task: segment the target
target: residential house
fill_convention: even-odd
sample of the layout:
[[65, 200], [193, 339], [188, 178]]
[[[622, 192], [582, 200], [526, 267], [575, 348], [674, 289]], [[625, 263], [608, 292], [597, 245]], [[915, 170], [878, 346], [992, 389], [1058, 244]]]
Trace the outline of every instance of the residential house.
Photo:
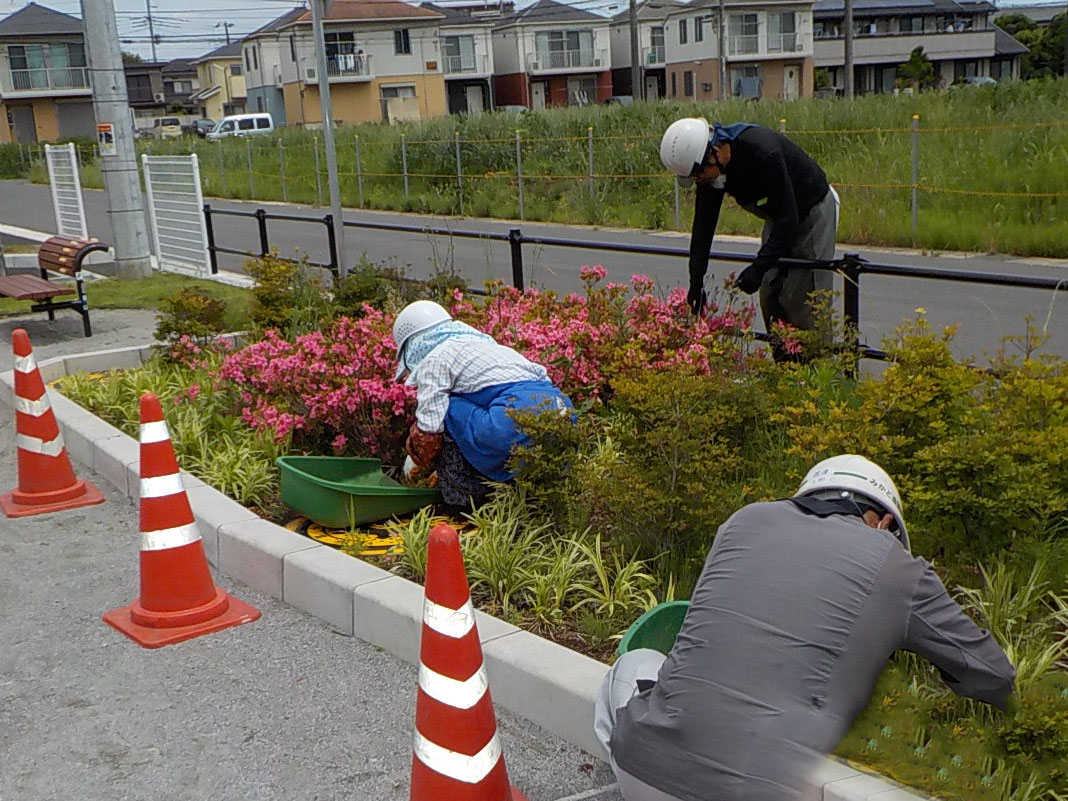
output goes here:
[[[669, 12], [665, 39], [667, 98], [701, 101], [717, 100], [720, 96], [721, 70], [726, 79], [723, 97], [787, 100], [811, 96], [813, 92], [813, 0], [785, 0], [781, 2], [764, 2], [760, 0], [728, 0], [724, 5], [725, 26], [721, 31], [717, 2], [703, 1]], [[722, 56], [719, 41], [722, 33], [724, 44]]]
[[237, 41], [223, 46], [206, 54], [195, 61], [197, 72], [197, 79], [201, 88], [190, 95], [190, 101], [197, 105], [201, 117], [218, 120], [227, 115], [244, 113], [246, 109], [246, 87], [242, 61], [241, 42]]
[[610, 19], [552, 0], [539, 0], [532, 5], [497, 23], [493, 32], [494, 88], [497, 106], [520, 105], [535, 109], [548, 107], [602, 102], [613, 94], [611, 72], [609, 38]]
[[135, 128], [150, 125], [153, 118], [164, 115], [168, 109], [164, 90], [163, 69], [167, 62], [128, 62], [123, 64], [125, 76], [128, 104], [133, 111]]
[[168, 109], [181, 108], [185, 114], [200, 113], [199, 105], [191, 100], [191, 96], [201, 88], [194, 59], [178, 58], [166, 63], [162, 69], [162, 74], [164, 101]]
[[[897, 70], [909, 57], [914, 48], [921, 47], [935, 67], [937, 86], [944, 87], [966, 78], [987, 76], [1000, 80], [1019, 78], [1020, 58], [1026, 48], [991, 22], [996, 7], [988, 2], [959, 2], [955, 0], [854, 0], [854, 89], [858, 94], [892, 92], [897, 86]], [[843, 0], [818, 0], [815, 5], [815, 66], [828, 70], [830, 86], [840, 93], [844, 85], [844, 65]]]
[[632, 86], [631, 29], [629, 8], [613, 17], [610, 30], [610, 58], [612, 69], [613, 94], [618, 95], [629, 95], [651, 100], [666, 96], [666, 27], [668, 15], [671, 11], [690, 7], [674, 0], [660, 0], [653, 2], [641, 1], [636, 7], [640, 77], [642, 92], [636, 92]]
[[0, 143], [14, 142], [29, 143], [78, 137], [95, 137], [95, 123], [90, 82], [84, 46], [84, 27], [80, 19], [31, 2], [0, 21]]
[[492, 29], [500, 14], [474, 14], [472, 8], [444, 8], [425, 1], [420, 6], [441, 14], [439, 40], [449, 114], [468, 113], [474, 114], [494, 107], [492, 87], [493, 68]]
[[[334, 122], [352, 124], [373, 121], [398, 121], [444, 116], [447, 112], [443, 57], [438, 36], [441, 13], [396, 0], [334, 0], [324, 19], [324, 37]], [[320, 128], [322, 119], [318, 88], [320, 79], [313, 39], [310, 11], [280, 28], [284, 44], [280, 67], [287, 123]]]
[[286, 125], [287, 120], [283, 88], [281, 64], [288, 50], [288, 36], [282, 32], [282, 28], [302, 16], [307, 10], [302, 6], [294, 8], [242, 39], [242, 53], [245, 73], [248, 109], [252, 112], [270, 112], [276, 126]]

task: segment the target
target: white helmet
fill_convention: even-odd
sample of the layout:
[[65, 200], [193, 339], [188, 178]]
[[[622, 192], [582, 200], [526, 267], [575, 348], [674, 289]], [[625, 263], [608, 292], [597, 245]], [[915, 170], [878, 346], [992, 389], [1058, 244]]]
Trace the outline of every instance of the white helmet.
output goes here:
[[903, 515], [903, 508], [898, 491], [889, 475], [880, 467], [866, 458], [855, 454], [844, 454], [825, 459], [812, 467], [802, 482], [794, 497], [810, 495], [827, 490], [838, 490], [856, 493], [883, 508], [893, 516], [897, 525], [896, 535], [907, 551], [910, 547]]
[[397, 315], [393, 327], [393, 335], [397, 348], [398, 367], [395, 376], [398, 380], [407, 368], [404, 358], [405, 345], [412, 336], [452, 319], [448, 311], [436, 302], [425, 300], [419, 300], [408, 305]]
[[665, 167], [676, 175], [681, 185], [687, 186], [692, 183], [690, 176], [703, 163], [709, 144], [710, 130], [708, 122], [702, 118], [682, 118], [671, 124], [664, 133], [660, 147], [660, 158]]

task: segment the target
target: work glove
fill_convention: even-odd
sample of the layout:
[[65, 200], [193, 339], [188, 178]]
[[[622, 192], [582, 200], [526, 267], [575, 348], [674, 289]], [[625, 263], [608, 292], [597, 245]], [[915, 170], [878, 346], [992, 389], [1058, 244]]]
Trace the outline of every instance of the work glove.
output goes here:
[[412, 423], [406, 443], [406, 449], [417, 467], [426, 468], [432, 465], [440, 453], [443, 443], [443, 435], [439, 433], [428, 433], [421, 430], [416, 423]]
[[754, 262], [745, 268], [737, 277], [734, 284], [735, 288], [748, 295], [755, 293], [760, 287], [764, 276], [768, 269], [768, 267], [757, 262]]
[[686, 300], [691, 312], [695, 315], [699, 315], [707, 304], [707, 294], [703, 288], [703, 280], [696, 281], [692, 278]]

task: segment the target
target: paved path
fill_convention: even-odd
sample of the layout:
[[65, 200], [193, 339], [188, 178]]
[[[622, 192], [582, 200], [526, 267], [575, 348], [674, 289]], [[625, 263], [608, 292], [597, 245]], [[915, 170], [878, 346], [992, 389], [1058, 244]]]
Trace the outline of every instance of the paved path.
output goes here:
[[[1068, 356], [1068, 298], [1045, 290], [1010, 289], [930, 280], [865, 276], [861, 283], [861, 329], [864, 341], [876, 346], [918, 307], [924, 307], [933, 326], [960, 325], [955, 350], [964, 357], [996, 350], [1003, 335], [1022, 333], [1027, 315], [1050, 334], [1049, 351]], [[350, 262], [363, 253], [373, 262], [388, 262], [406, 268], [411, 277], [427, 276], [435, 266], [454, 269], [473, 286], [490, 279], [511, 280], [509, 245], [465, 238], [408, 234], [348, 228], [345, 235]], [[523, 249], [527, 282], [562, 292], [580, 291], [579, 266], [601, 262], [609, 269], [609, 279], [620, 282], [637, 273], [649, 274], [667, 288], [684, 284], [686, 271], [683, 258], [642, 256], [582, 249], [526, 245]], [[684, 248], [689, 244], [686, 234], [523, 222], [452, 218], [346, 209], [346, 219], [444, 227], [452, 230], [505, 232], [512, 227], [521, 227], [524, 234], [600, 242], [607, 241]], [[913, 251], [840, 246], [839, 251], [858, 251], [873, 261], [975, 271], [1068, 278], [1068, 261], [979, 254], [925, 254]], [[42, 230], [53, 221], [49, 188], [18, 181], [0, 182], [0, 222]], [[318, 223], [270, 222], [269, 237], [283, 254], [306, 253], [314, 261], [327, 261], [324, 227]], [[258, 250], [256, 220], [220, 216], [214, 222], [219, 246]], [[88, 224], [93, 234], [108, 240], [111, 231], [103, 191], [85, 190]], [[322, 216], [327, 210], [281, 204], [251, 203], [212, 199], [212, 206], [249, 211], [262, 205], [273, 212]], [[716, 248], [727, 252], [754, 253], [756, 242], [750, 238], [730, 237], [716, 239]], [[712, 263], [708, 286], [717, 286], [738, 264]], [[222, 256], [223, 269], [240, 269], [241, 258]]]
[[[0, 770], [0, 800], [42, 801], [65, 798], [143, 801], [208, 801], [408, 799], [416, 669], [361, 641], [334, 632], [325, 623], [220, 576], [217, 583], [264, 612], [260, 621], [158, 650], [143, 650], [99, 620], [102, 612], [132, 602], [138, 591], [138, 517], [136, 508], [101, 479], [76, 464], [80, 477], [93, 480], [108, 498], [103, 505], [16, 520], [0, 517]], [[597, 760], [508, 712], [497, 713], [511, 779], [534, 801], [553, 801], [578, 795], [590, 801], [618, 801], [610, 772]], [[0, 320], [0, 370], [11, 369], [10, 331], [22, 323], [32, 334], [37, 358], [143, 342], [146, 312], [101, 311], [94, 316], [94, 338], [66, 337], [29, 318]], [[17, 486], [12, 411], [0, 407], [0, 493]]]

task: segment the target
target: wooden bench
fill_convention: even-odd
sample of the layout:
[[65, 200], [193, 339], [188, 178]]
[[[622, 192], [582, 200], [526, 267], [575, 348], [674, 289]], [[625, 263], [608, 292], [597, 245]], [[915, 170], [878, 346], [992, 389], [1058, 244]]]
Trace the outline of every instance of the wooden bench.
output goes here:
[[[88, 303], [85, 293], [81, 270], [82, 261], [89, 253], [108, 250], [109, 246], [95, 239], [78, 239], [62, 236], [52, 236], [41, 245], [38, 254], [39, 277], [31, 275], [12, 275], [0, 276], [0, 295], [20, 300], [33, 300], [31, 311], [47, 311], [49, 320], [55, 320], [54, 312], [58, 309], [71, 309], [82, 315], [85, 337], [92, 336]], [[49, 280], [49, 273], [60, 274], [75, 280], [75, 288], [57, 285]], [[56, 297], [77, 294], [77, 300], [55, 301]]]

